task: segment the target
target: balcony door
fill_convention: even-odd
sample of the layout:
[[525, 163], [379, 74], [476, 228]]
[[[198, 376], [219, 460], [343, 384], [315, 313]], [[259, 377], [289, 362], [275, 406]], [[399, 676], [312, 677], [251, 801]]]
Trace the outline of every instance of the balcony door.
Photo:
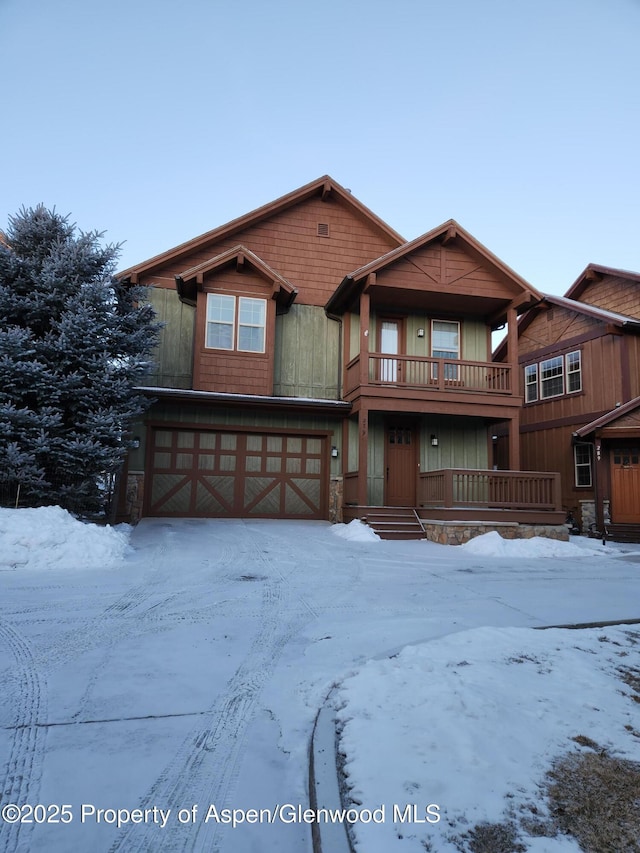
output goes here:
[[417, 442], [417, 431], [414, 422], [394, 419], [387, 422], [385, 432], [385, 497], [384, 502], [386, 506], [416, 506], [416, 489], [418, 469]]
[[[378, 351], [383, 354], [396, 355], [400, 354], [402, 343], [402, 320], [398, 319], [384, 318], [380, 318], [379, 330]], [[384, 382], [389, 382], [394, 383], [400, 380], [401, 367], [397, 359], [391, 358], [382, 358], [380, 362], [380, 380]]]

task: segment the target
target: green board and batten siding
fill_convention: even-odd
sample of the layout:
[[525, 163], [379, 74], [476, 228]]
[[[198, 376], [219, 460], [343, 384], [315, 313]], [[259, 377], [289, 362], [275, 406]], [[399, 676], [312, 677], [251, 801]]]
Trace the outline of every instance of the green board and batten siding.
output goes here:
[[[484, 469], [488, 468], [488, 435], [487, 426], [479, 419], [461, 419], [440, 415], [422, 415], [419, 425], [419, 449], [420, 471], [424, 472], [444, 468], [461, 468]], [[373, 506], [384, 506], [385, 424], [385, 417], [382, 413], [370, 412], [368, 426], [368, 503]], [[438, 436], [438, 447], [432, 447], [430, 439], [432, 433]], [[350, 456], [355, 453], [356, 434], [353, 439], [354, 445], [350, 450]], [[351, 470], [357, 470], [357, 455], [356, 464]]]
[[323, 309], [315, 306], [293, 304], [289, 312], [276, 318], [275, 356], [274, 365], [274, 395], [336, 400], [340, 399], [339, 378], [340, 365], [339, 348], [340, 324], [327, 318]]
[[195, 309], [179, 300], [176, 290], [150, 287], [148, 291], [148, 297], [156, 313], [156, 320], [164, 324], [161, 330], [159, 344], [152, 356], [154, 368], [144, 382], [145, 385], [183, 389], [192, 389]]

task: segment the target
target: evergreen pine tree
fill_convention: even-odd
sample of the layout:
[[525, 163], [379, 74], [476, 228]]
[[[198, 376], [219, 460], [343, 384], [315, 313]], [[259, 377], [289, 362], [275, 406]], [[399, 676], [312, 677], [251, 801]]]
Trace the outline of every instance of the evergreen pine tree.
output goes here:
[[103, 483], [118, 470], [131, 443], [128, 433], [131, 422], [147, 408], [147, 400], [134, 389], [150, 367], [149, 356], [157, 341], [158, 328], [143, 288], [127, 286], [113, 277], [119, 247], [103, 244], [101, 232], [80, 233], [64, 216], [40, 206], [11, 216], [6, 234], [0, 233], [0, 480], [20, 486], [20, 503], [32, 506], [57, 504], [81, 516], [103, 512], [107, 498]]

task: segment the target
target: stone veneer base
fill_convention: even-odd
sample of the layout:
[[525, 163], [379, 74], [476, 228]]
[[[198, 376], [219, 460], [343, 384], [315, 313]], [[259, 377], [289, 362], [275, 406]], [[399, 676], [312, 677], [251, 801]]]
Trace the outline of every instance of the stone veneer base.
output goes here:
[[564, 525], [541, 525], [504, 522], [471, 523], [467, 521], [446, 521], [422, 519], [426, 539], [440, 544], [455, 545], [463, 544], [475, 537], [496, 530], [502, 538], [510, 540], [515, 539], [526, 539], [540, 536], [561, 541], [569, 541], [569, 535], [567, 529]]

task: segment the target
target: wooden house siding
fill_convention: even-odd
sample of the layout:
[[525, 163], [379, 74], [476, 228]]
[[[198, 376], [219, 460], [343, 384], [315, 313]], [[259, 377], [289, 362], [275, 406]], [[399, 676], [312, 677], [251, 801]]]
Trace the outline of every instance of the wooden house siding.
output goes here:
[[602, 321], [559, 307], [555, 306], [538, 314], [533, 321], [522, 333], [519, 338], [519, 358], [520, 362], [526, 361], [525, 357], [553, 344], [558, 344], [559, 348], [565, 346], [566, 342], [574, 338], [583, 337], [591, 333], [599, 334], [603, 328]]
[[633, 318], [640, 319], [640, 284], [635, 281], [631, 281], [621, 276], [605, 276], [602, 280], [590, 282], [583, 290], [580, 296], [580, 301], [610, 311], [616, 312]]
[[509, 284], [506, 279], [488, 266], [487, 262], [472, 256], [467, 248], [448, 245], [431, 245], [417, 250], [408, 257], [402, 258], [378, 272], [378, 285], [400, 286], [404, 289], [422, 291], [434, 290], [441, 294], [445, 293], [455, 295], [463, 294], [468, 298], [480, 297], [503, 298], [507, 295], [516, 295], [515, 287]]
[[562, 504], [566, 511], [571, 511], [576, 519], [580, 522], [580, 501], [594, 499], [594, 487], [576, 487], [575, 480], [574, 458], [572, 444], [572, 432], [579, 424], [573, 426], [561, 426], [522, 433], [521, 439], [521, 469], [531, 471], [555, 471], [561, 474], [561, 486]]
[[156, 319], [164, 324], [160, 333], [159, 344], [152, 356], [153, 370], [145, 379], [145, 384], [184, 389], [192, 388], [193, 368], [193, 349], [195, 312], [193, 308], [181, 302], [176, 291], [162, 288], [149, 288], [148, 297], [156, 313]]
[[[275, 343], [275, 304], [263, 278], [254, 273], [237, 273], [233, 267], [217, 274], [204, 284], [204, 290], [198, 293], [196, 312], [197, 312], [194, 353], [193, 390], [213, 391], [246, 394], [273, 395], [273, 359]], [[246, 296], [266, 299], [266, 318], [265, 353], [212, 348], [205, 346], [206, 334], [207, 297], [208, 293], [221, 293], [236, 296]]]
[[[490, 467], [488, 456], [488, 430], [486, 424], [479, 419], [467, 418], [463, 420], [452, 417], [433, 415], [424, 417], [420, 432], [420, 471], [438, 470], [444, 468], [459, 468], [486, 469]], [[438, 447], [431, 446], [431, 434], [437, 435]]]
[[[615, 333], [606, 323], [559, 306], [555, 306], [550, 309], [539, 313], [522, 333], [519, 339], [521, 386], [524, 390], [524, 366], [576, 350], [581, 353], [582, 390], [525, 404], [521, 416], [521, 429], [526, 430], [564, 423], [566, 431], [585, 424], [621, 403], [640, 394], [640, 339], [637, 335], [626, 332]], [[535, 470], [554, 470], [543, 467], [544, 461], [540, 461]]]
[[[568, 344], [559, 340], [557, 349], [527, 353], [521, 368], [522, 374], [521, 382], [524, 389], [524, 366], [576, 350], [581, 352], [582, 390], [525, 404], [521, 416], [521, 428], [534, 424], [541, 426], [545, 422], [552, 422], [563, 420], [580, 425], [609, 410], [624, 399], [624, 375], [621, 368], [623, 351], [625, 347], [623, 336], [604, 334], [605, 330], [601, 323], [602, 335], [580, 344]], [[545, 468], [538, 468], [534, 470], [554, 470]]]
[[[397, 244], [337, 199], [329, 198], [325, 201], [314, 197], [233, 234], [205, 248], [200, 248], [188, 257], [175, 261], [144, 278], [142, 283], [152, 282], [161, 287], [175, 287], [175, 276], [212, 258], [240, 244], [246, 246], [293, 285], [298, 291], [296, 303], [321, 306], [325, 304], [343, 278], [345, 270], [354, 269], [394, 248]], [[318, 224], [328, 225], [328, 236], [318, 236]]]
[[280, 396], [296, 396], [336, 400], [340, 398], [339, 376], [340, 366], [340, 327], [338, 322], [329, 319], [321, 307], [294, 304], [287, 314], [276, 317], [273, 394]]

